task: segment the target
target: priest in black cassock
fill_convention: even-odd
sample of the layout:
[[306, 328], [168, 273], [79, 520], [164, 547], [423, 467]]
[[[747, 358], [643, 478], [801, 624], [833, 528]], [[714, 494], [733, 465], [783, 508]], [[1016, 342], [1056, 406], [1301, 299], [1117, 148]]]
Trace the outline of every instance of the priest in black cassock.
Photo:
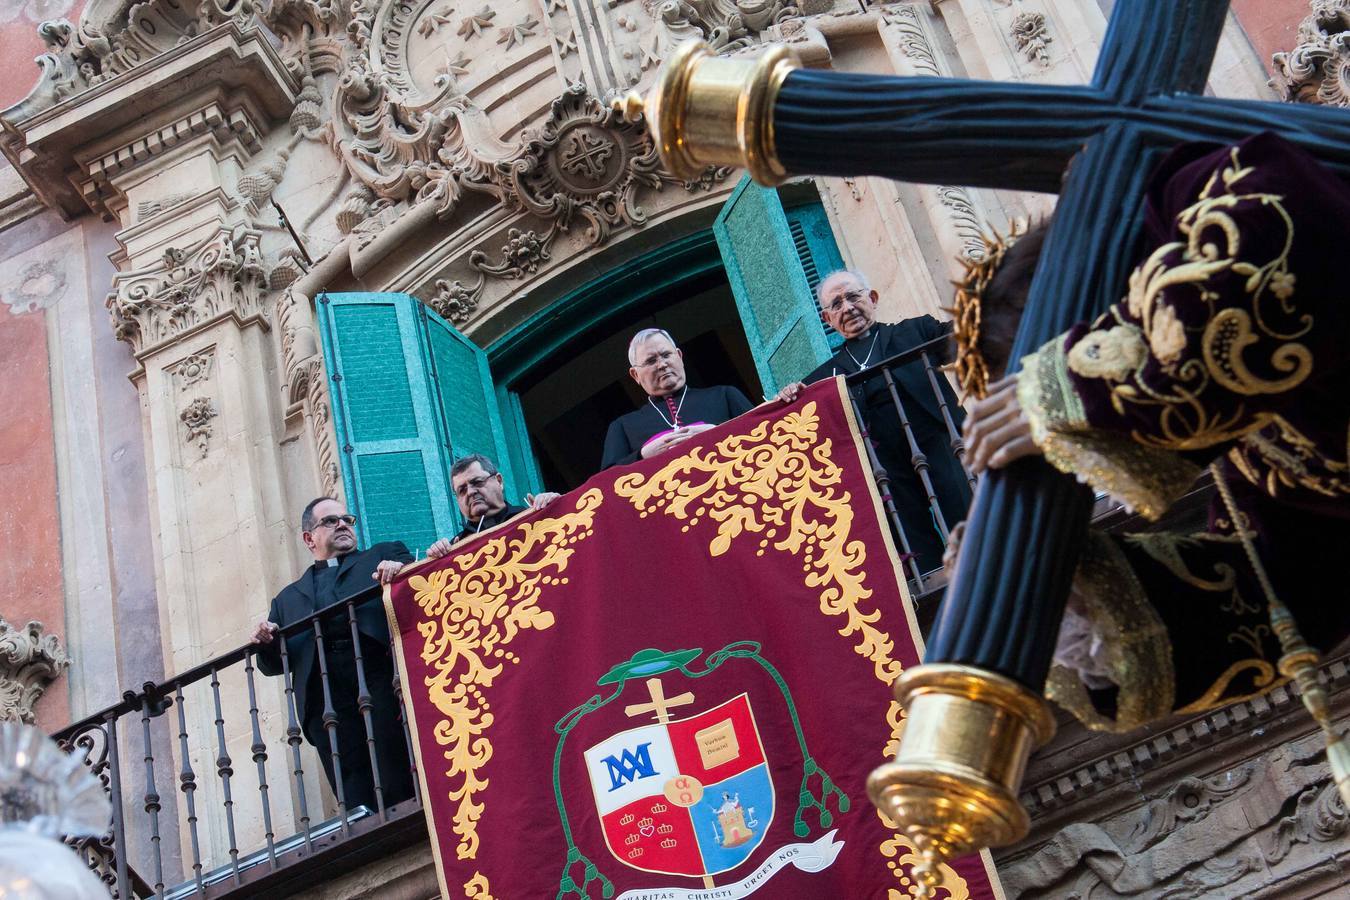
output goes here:
[[[259, 645], [256, 657], [259, 670], [270, 677], [284, 673], [277, 630], [305, 618], [321, 609], [338, 604], [376, 582], [388, 583], [413, 556], [401, 541], [381, 543], [359, 551], [354, 530], [355, 520], [341, 502], [324, 496], [309, 503], [301, 516], [302, 537], [315, 562], [272, 600], [267, 620], [256, 626], [251, 639]], [[371, 703], [371, 723], [385, 807], [414, 796], [410, 757], [393, 682], [395, 671], [385, 613], [377, 593], [355, 608], [364, 676]], [[376, 810], [377, 800], [363, 715], [358, 704], [359, 685], [350, 618], [344, 610], [321, 618], [331, 703], [336, 717], [336, 735], [344, 802], [349, 810], [363, 805]], [[325, 706], [315, 632], [309, 626], [284, 637], [297, 710], [306, 740], [317, 749], [330, 787], [337, 790], [330, 738], [324, 722]]]
[[[778, 398], [791, 403], [806, 384], [837, 375], [849, 375], [949, 333], [951, 327], [926, 314], [891, 324], [876, 322], [877, 293], [858, 272], [837, 271], [820, 282], [817, 293], [824, 319], [846, 339], [834, 356], [799, 382], [783, 387]], [[911, 549], [924, 572], [941, 567], [944, 545], [925, 490], [913, 464], [911, 449], [883, 375], [878, 374], [850, 388], [878, 457], [890, 479], [890, 491]], [[924, 364], [920, 359], [893, 369], [891, 374], [918, 447], [927, 459], [928, 472], [946, 524], [950, 527], [964, 518], [971, 496], [970, 482], [952, 447], [952, 440]], [[957, 430], [962, 426], [963, 412], [947, 379], [939, 374], [936, 380], [942, 398]]]
[[543, 492], [536, 495], [526, 494], [523, 505], [510, 504], [506, 499], [504, 480], [494, 462], [484, 455], [474, 453], [457, 460], [451, 467], [451, 487], [465, 525], [454, 538], [437, 540], [427, 551], [427, 558], [436, 559], [449, 553], [454, 544], [506, 522], [523, 513], [542, 509], [560, 497], [559, 493]]
[[691, 388], [687, 385], [682, 353], [668, 333], [660, 328], [649, 328], [638, 332], [629, 344], [630, 377], [641, 386], [647, 395], [646, 402], [640, 408], [617, 419], [608, 427], [601, 469], [656, 456], [713, 427], [750, 410], [753, 405], [736, 387]]

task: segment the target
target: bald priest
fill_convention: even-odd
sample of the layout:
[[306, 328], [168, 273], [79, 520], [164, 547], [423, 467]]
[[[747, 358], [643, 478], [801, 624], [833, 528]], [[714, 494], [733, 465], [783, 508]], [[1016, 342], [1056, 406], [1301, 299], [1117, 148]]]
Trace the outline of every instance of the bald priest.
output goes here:
[[636, 410], [617, 419], [608, 427], [601, 469], [656, 456], [713, 427], [750, 410], [753, 405], [736, 387], [691, 388], [687, 384], [682, 352], [668, 333], [660, 328], [649, 328], [638, 332], [629, 343], [630, 377], [641, 386], [647, 395], [645, 403]]

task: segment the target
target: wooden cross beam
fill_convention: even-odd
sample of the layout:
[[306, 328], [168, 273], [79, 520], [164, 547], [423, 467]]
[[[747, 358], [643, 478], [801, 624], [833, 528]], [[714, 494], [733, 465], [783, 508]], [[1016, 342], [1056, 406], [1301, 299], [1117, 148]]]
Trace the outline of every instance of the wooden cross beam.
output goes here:
[[[1275, 130], [1345, 176], [1350, 176], [1350, 111], [1326, 107], [1200, 97], [1226, 15], [1228, 0], [1119, 0], [1090, 85], [1055, 86], [798, 70], [785, 77], [773, 111], [773, 142], [778, 161], [789, 173], [837, 176], [881, 176], [899, 180], [1057, 192], [1061, 194], [1012, 354], [1015, 361], [1072, 325], [1095, 316], [1121, 297], [1142, 229], [1143, 193], [1148, 177], [1167, 150], [1184, 141], [1234, 142], [1264, 130]], [[1065, 600], [1089, 519], [1092, 498], [1087, 490], [1038, 459], [985, 475], [971, 509], [960, 561], [927, 646], [926, 662], [965, 663], [1006, 675], [1039, 694], [1048, 672]]]

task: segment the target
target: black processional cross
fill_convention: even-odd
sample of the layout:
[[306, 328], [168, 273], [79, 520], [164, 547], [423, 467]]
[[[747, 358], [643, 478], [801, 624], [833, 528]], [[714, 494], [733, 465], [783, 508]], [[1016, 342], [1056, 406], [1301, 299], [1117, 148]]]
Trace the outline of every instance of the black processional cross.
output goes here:
[[[1275, 130], [1345, 176], [1350, 175], [1350, 112], [1338, 108], [1201, 97], [1227, 11], [1228, 0], [1122, 0], [1116, 6], [1091, 84], [1064, 86], [795, 70], [785, 80], [775, 103], [773, 140], [779, 162], [792, 174], [889, 177], [896, 180], [1059, 192], [1059, 199], [1012, 354], [1015, 361], [1074, 324], [1094, 317], [1120, 298], [1141, 232], [1144, 188], [1151, 171], [1169, 149], [1187, 140], [1232, 143], [1263, 130]], [[1039, 693], [1046, 679], [1067, 592], [1089, 522], [1091, 496], [1085, 488], [1038, 459], [985, 475], [975, 497], [957, 571], [929, 640], [925, 662], [964, 663], [1003, 674]]]
[[[643, 113], [667, 167], [681, 177], [694, 177], [708, 165], [743, 164], [760, 183], [774, 184], [791, 175], [859, 176], [1061, 193], [1011, 354], [1015, 362], [1071, 326], [1094, 318], [1120, 297], [1140, 244], [1146, 183], [1165, 153], [1185, 141], [1230, 144], [1265, 130], [1275, 131], [1350, 178], [1350, 111], [1335, 108], [1200, 97], [1227, 13], [1228, 0], [1118, 0], [1092, 81], [1082, 86], [1034, 85], [795, 69], [787, 47], [772, 48], [755, 60], [718, 58], [706, 44], [684, 44], [669, 57], [645, 101], [634, 94], [614, 102], [630, 119]], [[1022, 838], [1030, 824], [1016, 797], [1029, 749], [1053, 734], [1053, 720], [1041, 696], [1091, 510], [1091, 492], [1040, 459], [1028, 459], [983, 476], [969, 514], [960, 560], [928, 642], [924, 665], [908, 668], [895, 683], [908, 720], [895, 759], [872, 772], [867, 789], [873, 801], [922, 854], [912, 871], [919, 896], [930, 896], [943, 859]]]

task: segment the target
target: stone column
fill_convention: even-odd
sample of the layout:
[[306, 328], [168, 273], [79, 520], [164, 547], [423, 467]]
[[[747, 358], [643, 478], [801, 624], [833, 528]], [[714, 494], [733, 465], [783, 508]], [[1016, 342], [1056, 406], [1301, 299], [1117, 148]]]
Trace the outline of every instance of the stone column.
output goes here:
[[[92, 213], [117, 223], [116, 273], [107, 303], [114, 335], [131, 347], [138, 367], [130, 375], [140, 400], [164, 671], [178, 674], [245, 643], [253, 624], [265, 617], [270, 599], [300, 569], [293, 519], [284, 497], [282, 412], [261, 245], [267, 200], [283, 176], [290, 147], [268, 134], [291, 114], [301, 84], [245, 3], [232, 18], [208, 1], [161, 9], [153, 24], [108, 37], [118, 50], [109, 56], [57, 27], [42, 82], [26, 100], [5, 112], [0, 146], [44, 202], [71, 218]], [[183, 701], [155, 720], [155, 789], [168, 810], [177, 804], [179, 827], [165, 834], [165, 882], [190, 874], [191, 848], [183, 788], [194, 789], [204, 869], [227, 863], [231, 847], [246, 853], [264, 846], [263, 819], [245, 672], [237, 665], [218, 673], [224, 747], [219, 738], [215, 692], [209, 679], [183, 689]], [[284, 837], [295, 830], [282, 684], [255, 673], [274, 833]], [[139, 717], [128, 720], [120, 734], [124, 764], [142, 757]], [[233, 841], [225, 818], [222, 770], [230, 770], [235, 819]], [[128, 818], [143, 818], [144, 797], [126, 796]], [[179, 709], [183, 709], [188, 758], [181, 753]], [[320, 803], [310, 803], [311, 814], [321, 819]]]

